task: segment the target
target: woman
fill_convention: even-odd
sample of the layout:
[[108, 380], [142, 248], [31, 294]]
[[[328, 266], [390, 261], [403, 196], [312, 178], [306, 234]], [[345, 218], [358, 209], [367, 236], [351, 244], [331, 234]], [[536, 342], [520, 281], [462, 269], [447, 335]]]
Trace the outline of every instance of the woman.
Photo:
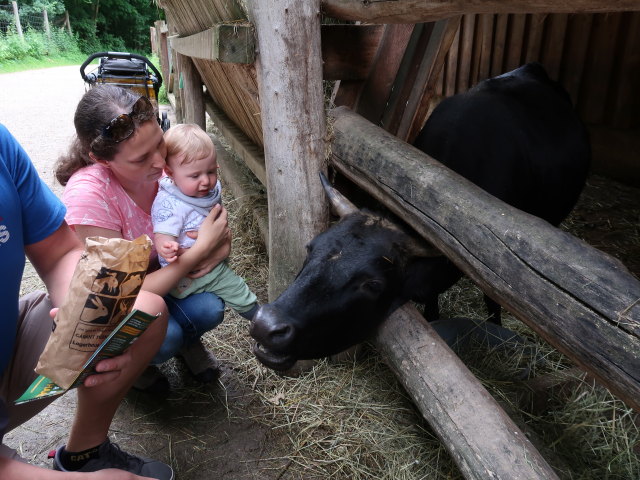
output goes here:
[[[74, 120], [76, 136], [67, 155], [60, 158], [56, 166], [56, 178], [65, 188], [62, 198], [67, 207], [66, 220], [83, 242], [89, 236], [118, 237], [131, 240], [143, 234], [153, 236], [150, 211], [165, 164], [166, 148], [153, 106], [146, 97], [140, 97], [120, 87], [101, 85], [87, 91], [78, 104]], [[207, 231], [198, 233], [196, 244], [181, 254], [177, 261], [162, 269], [157, 269], [157, 252], [152, 251], [150, 272], [144, 281], [143, 289], [165, 296], [170, 317], [165, 340], [148, 368], [136, 383], [135, 388], [154, 393], [168, 391], [169, 383], [156, 366], [176, 355], [180, 355], [196, 378], [203, 382], [211, 382], [218, 377], [218, 363], [214, 356], [205, 349], [200, 339], [203, 333], [217, 326], [223, 320], [224, 302], [213, 293], [202, 293], [178, 300], [165, 294], [184, 276], [197, 278], [207, 273], [230, 254], [230, 237], [225, 209], [217, 205], [207, 218]]]

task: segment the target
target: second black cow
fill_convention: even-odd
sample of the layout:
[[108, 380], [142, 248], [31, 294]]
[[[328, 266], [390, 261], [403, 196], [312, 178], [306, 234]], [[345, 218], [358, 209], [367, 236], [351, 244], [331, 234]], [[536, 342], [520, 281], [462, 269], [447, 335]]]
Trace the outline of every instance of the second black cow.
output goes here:
[[[338, 223], [315, 238], [309, 245], [306, 261], [296, 279], [273, 303], [262, 306], [253, 319], [250, 332], [256, 341], [254, 353], [263, 364], [278, 370], [287, 370], [299, 359], [319, 358], [336, 353], [364, 340], [394, 309], [410, 299], [425, 304], [427, 319], [437, 318], [437, 297], [461, 277], [459, 270], [444, 257], [429, 258], [420, 244], [387, 220], [362, 209], [344, 216]], [[519, 209], [558, 225], [573, 208], [585, 183], [590, 163], [590, 147], [586, 129], [575, 114], [568, 94], [558, 83], [550, 80], [541, 65], [532, 62], [504, 75], [485, 80], [467, 92], [444, 100], [434, 111], [413, 145], [495, 196]], [[497, 317], [500, 307], [489, 310]]]

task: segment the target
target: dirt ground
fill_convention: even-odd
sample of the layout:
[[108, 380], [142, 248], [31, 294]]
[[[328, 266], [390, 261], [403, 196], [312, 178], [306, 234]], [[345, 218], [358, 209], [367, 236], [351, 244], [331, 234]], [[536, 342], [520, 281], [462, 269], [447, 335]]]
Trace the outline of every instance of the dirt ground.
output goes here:
[[[231, 369], [226, 368], [218, 383], [208, 386], [197, 385], [177, 360], [172, 360], [163, 366], [174, 388], [167, 398], [158, 399], [133, 392], [126, 397], [112, 424], [111, 439], [129, 451], [171, 463], [180, 480], [200, 480], [218, 478], [229, 480], [277, 479], [289, 460], [275, 452], [281, 443], [276, 433], [242, 413], [255, 398], [249, 387], [240, 383]], [[21, 143], [34, 162], [42, 178], [60, 195], [62, 189], [53, 179], [53, 166], [59, 154], [64, 152], [73, 134], [73, 116], [77, 102], [85, 91], [77, 66], [71, 66], [0, 75], [0, 119]], [[32, 463], [49, 467], [52, 461], [46, 459], [48, 451], [65, 442], [76, 400], [75, 392], [71, 392], [57, 400], [39, 415], [7, 435], [4, 441]], [[23, 293], [37, 283], [37, 275], [27, 268]], [[269, 456], [269, 470], [258, 469], [261, 460]]]

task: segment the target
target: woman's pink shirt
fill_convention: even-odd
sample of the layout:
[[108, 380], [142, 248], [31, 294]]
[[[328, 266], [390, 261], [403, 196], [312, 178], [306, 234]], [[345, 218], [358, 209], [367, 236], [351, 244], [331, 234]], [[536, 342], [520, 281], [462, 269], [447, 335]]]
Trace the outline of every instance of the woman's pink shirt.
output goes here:
[[[83, 225], [99, 227], [119, 232], [124, 239], [133, 240], [144, 233], [153, 239], [153, 229], [151, 217], [134, 202], [125, 191], [110, 169], [100, 164], [96, 164], [83, 168], [74, 173], [69, 180], [62, 195], [62, 199], [67, 208], [66, 221], [74, 230], [76, 225]], [[154, 247], [150, 258], [157, 255]]]

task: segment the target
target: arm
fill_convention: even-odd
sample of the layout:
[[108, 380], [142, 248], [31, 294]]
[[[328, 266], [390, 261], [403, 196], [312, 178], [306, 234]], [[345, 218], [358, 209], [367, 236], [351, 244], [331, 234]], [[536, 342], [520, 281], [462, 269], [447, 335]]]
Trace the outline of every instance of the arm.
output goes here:
[[69, 284], [77, 263], [83, 251], [83, 244], [64, 221], [55, 232], [43, 240], [25, 247], [25, 253], [44, 282], [50, 295], [53, 304], [57, 306], [63, 302], [67, 292]]
[[[227, 212], [222, 206], [216, 205], [205, 219], [201, 225], [196, 243], [188, 249], [173, 262], [165, 267], [147, 275], [143, 284], [143, 289], [163, 296], [167, 294], [178, 282], [182, 278], [186, 276], [205, 260], [211, 263], [211, 269], [229, 256], [230, 246], [230, 236], [227, 221]], [[89, 236], [98, 235], [109, 238], [121, 237], [120, 232], [98, 227], [82, 225], [75, 225], [76, 234], [83, 240]]]

